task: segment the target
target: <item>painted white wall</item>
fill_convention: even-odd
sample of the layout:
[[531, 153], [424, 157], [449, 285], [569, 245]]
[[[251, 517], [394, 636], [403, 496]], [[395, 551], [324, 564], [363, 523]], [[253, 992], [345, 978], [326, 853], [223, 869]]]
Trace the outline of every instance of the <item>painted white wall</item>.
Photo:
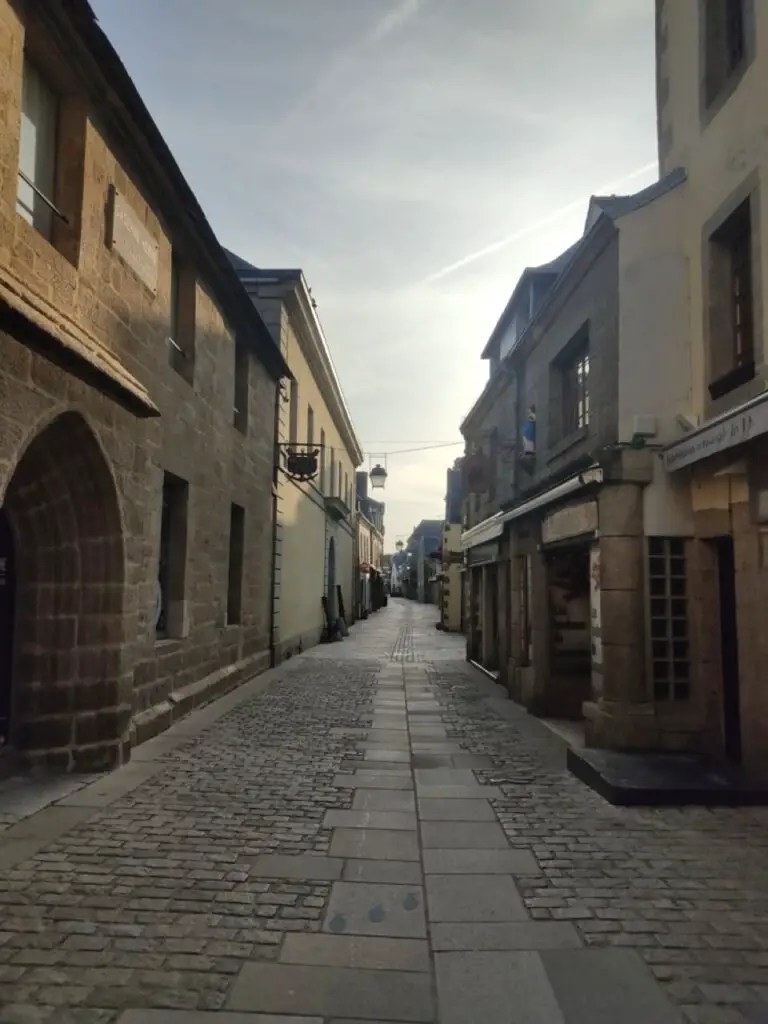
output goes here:
[[[635, 432], [635, 416], [650, 416], [656, 419], [657, 435], [647, 440], [654, 444], [667, 444], [681, 436], [682, 430], [675, 417], [691, 410], [689, 262], [683, 243], [687, 193], [685, 182], [667, 194], [617, 221], [619, 236], [619, 441], [629, 441]], [[650, 535], [674, 536], [693, 532], [688, 483], [664, 472], [660, 458], [654, 458], [654, 480], [644, 491], [645, 531]]]
[[[661, 112], [661, 129], [672, 127], [672, 146], [663, 159], [662, 173], [676, 166], [685, 166], [688, 175], [686, 215], [684, 225], [684, 247], [690, 262], [689, 289], [692, 309], [697, 311], [691, 322], [692, 403], [694, 412], [703, 416], [707, 404], [704, 347], [703, 259], [702, 254], [704, 226], [736, 190], [755, 174], [758, 179], [763, 282], [768, 281], [768, 61], [768, 1], [755, 0], [756, 56], [731, 96], [708, 123], [702, 126], [700, 118], [699, 0], [665, 0], [663, 14], [667, 40], [666, 50], [660, 55], [660, 71], [669, 80], [669, 97]], [[763, 284], [762, 318], [756, 326], [758, 374], [766, 378], [765, 355], [768, 339], [768, 305]], [[749, 396], [733, 394], [733, 405]], [[764, 343], [760, 353], [760, 334]]]

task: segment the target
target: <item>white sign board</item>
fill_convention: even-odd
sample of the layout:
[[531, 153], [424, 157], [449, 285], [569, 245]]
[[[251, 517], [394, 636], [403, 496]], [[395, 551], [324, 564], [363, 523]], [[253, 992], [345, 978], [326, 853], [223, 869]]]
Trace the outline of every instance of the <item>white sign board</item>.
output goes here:
[[156, 240], [124, 198], [117, 190], [113, 188], [108, 236], [108, 245], [152, 292], [156, 294], [158, 281], [159, 247]]
[[677, 442], [666, 450], [663, 455], [665, 469], [670, 473], [679, 470], [713, 454], [727, 450], [752, 438], [768, 432], [768, 392], [759, 402], [714, 423]]
[[589, 501], [559, 509], [549, 514], [544, 520], [542, 526], [542, 543], [547, 544], [573, 537], [596, 532], [598, 525], [598, 510], [596, 501]]

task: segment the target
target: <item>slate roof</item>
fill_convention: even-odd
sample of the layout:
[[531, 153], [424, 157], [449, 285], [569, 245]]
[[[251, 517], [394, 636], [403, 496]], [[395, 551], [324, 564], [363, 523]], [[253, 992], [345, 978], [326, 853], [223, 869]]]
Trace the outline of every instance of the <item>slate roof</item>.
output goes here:
[[300, 269], [273, 269], [257, 267], [236, 254], [225, 248], [224, 251], [241, 280], [283, 281], [299, 279], [302, 273]]
[[626, 215], [642, 208], [672, 190], [687, 179], [686, 169], [677, 166], [656, 182], [634, 194], [626, 195], [591, 196], [585, 230], [593, 223], [599, 213], [603, 213], [612, 219]]
[[531, 277], [544, 276], [551, 276], [554, 282], [568, 264], [578, 244], [578, 241], [549, 262], [538, 266], [525, 268], [518, 281], [481, 354], [481, 358], [490, 358], [492, 348], [499, 340], [508, 324], [517, 301], [524, 286]]

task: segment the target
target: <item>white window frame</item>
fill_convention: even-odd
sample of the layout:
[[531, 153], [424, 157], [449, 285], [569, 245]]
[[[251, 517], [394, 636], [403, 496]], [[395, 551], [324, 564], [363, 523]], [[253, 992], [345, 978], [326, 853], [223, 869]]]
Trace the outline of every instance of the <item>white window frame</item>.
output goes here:
[[21, 122], [16, 210], [29, 224], [50, 240], [53, 234], [59, 102], [59, 97], [25, 54], [23, 68]]

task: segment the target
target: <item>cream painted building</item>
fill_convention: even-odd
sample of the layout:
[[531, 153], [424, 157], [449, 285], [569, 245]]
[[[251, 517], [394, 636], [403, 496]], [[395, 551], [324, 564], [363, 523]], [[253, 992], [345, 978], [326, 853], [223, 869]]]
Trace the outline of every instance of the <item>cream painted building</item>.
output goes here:
[[[755, 0], [657, 0], [657, 75], [660, 172], [682, 165], [687, 173], [681, 227], [690, 315], [680, 334], [680, 350], [689, 365], [689, 389], [678, 402], [680, 433], [663, 454], [663, 471], [685, 529], [685, 585], [692, 621], [695, 700], [679, 714], [682, 729], [696, 732], [698, 745], [742, 764], [752, 776], [768, 777], [768, 688], [765, 683], [768, 637], [764, 618], [768, 599], [768, 407], [766, 352], [768, 333], [768, 45], [768, 2]], [[664, 387], [662, 372], [655, 379]]]
[[[241, 280], [276, 339], [295, 379], [284, 390], [278, 413], [275, 485], [276, 523], [274, 545], [273, 636], [276, 663], [315, 645], [326, 635], [328, 622], [343, 613], [348, 624], [354, 619], [358, 570], [356, 558], [355, 473], [363, 456], [315, 309], [311, 292], [300, 270], [262, 270], [230, 255]], [[288, 463], [291, 452], [317, 451], [317, 473], [311, 480], [298, 480]]]
[[359, 575], [357, 595], [357, 607], [359, 615], [366, 616], [370, 612], [378, 609], [384, 597], [383, 580], [381, 573], [383, 565], [384, 543], [384, 519], [385, 505], [369, 496], [368, 492], [369, 476], [367, 472], [361, 471], [356, 474], [357, 519], [357, 561], [359, 568]]
[[463, 621], [462, 611], [463, 597], [462, 583], [464, 574], [463, 559], [463, 550], [461, 544], [462, 524], [446, 522], [443, 528], [442, 555], [442, 567], [440, 583], [440, 594], [441, 626], [447, 632], [461, 632]]

